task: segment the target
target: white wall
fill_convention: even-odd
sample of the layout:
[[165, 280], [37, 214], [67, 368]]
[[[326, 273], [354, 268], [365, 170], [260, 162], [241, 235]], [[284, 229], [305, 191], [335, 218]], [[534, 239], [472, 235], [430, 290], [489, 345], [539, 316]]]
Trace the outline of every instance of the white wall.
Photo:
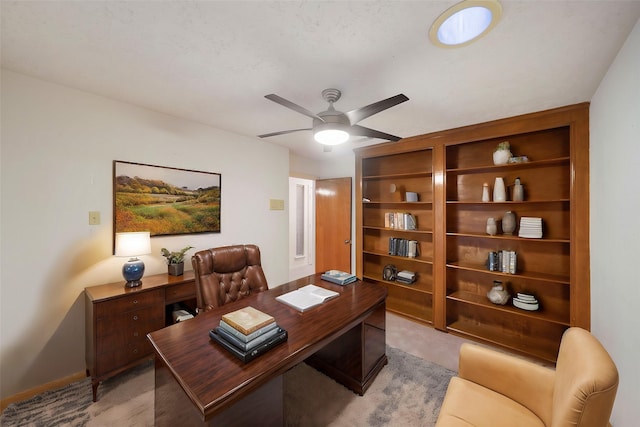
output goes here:
[[617, 364], [620, 376], [620, 382], [611, 422], [616, 427], [636, 425], [640, 419], [640, 390], [640, 371], [638, 364], [640, 356], [640, 275], [638, 268], [638, 248], [640, 244], [640, 190], [638, 183], [640, 160], [640, 40], [640, 20], [629, 37], [605, 76], [592, 100], [590, 111], [590, 146], [591, 276], [592, 331], [606, 347]]
[[[159, 252], [162, 246], [176, 250], [190, 244], [198, 249], [236, 243], [257, 243], [261, 248], [265, 273], [271, 286], [283, 283], [288, 279], [288, 219], [286, 211], [269, 211], [269, 198], [283, 199], [288, 207], [288, 184], [289, 154], [287, 149], [261, 140], [239, 136], [206, 126], [3, 70], [2, 74], [1, 187], [0, 359], [1, 397], [5, 398], [38, 385], [84, 371], [84, 287], [122, 280], [121, 271], [123, 260], [112, 256], [112, 160], [120, 160], [222, 173], [221, 233], [152, 238], [152, 254], [142, 258], [146, 265], [146, 275], [166, 272], [166, 266]], [[102, 223], [98, 226], [88, 226], [88, 211], [100, 211]]]

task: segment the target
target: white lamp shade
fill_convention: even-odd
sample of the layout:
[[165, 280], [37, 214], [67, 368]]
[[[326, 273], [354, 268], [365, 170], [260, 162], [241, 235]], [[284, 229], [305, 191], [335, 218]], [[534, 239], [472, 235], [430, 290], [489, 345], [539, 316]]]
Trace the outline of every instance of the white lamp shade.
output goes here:
[[150, 238], [150, 231], [145, 231], [143, 232], [132, 232], [116, 233], [115, 238], [115, 256], [122, 257], [134, 257], [151, 253]]

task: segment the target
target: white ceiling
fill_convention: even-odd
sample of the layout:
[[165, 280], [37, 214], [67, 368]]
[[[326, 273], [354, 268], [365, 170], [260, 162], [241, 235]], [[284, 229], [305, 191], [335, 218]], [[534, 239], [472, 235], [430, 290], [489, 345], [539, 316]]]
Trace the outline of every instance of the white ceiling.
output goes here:
[[[39, 1], [1, 1], [1, 67], [249, 136], [290, 129], [311, 127], [311, 119], [263, 98], [273, 92], [314, 112], [327, 110], [320, 91], [333, 86], [344, 92], [335, 109], [346, 112], [402, 92], [411, 100], [362, 121], [361, 125], [404, 137], [590, 100], [607, 70], [640, 15], [640, 1], [506, 1], [502, 1], [503, 19], [490, 34], [469, 46], [456, 49], [438, 49], [427, 39], [431, 23], [455, 1], [168, 1]], [[356, 139], [325, 154], [308, 131], [269, 138], [269, 142], [287, 146], [295, 153], [312, 158], [329, 158], [350, 152], [352, 148], [384, 141]]]

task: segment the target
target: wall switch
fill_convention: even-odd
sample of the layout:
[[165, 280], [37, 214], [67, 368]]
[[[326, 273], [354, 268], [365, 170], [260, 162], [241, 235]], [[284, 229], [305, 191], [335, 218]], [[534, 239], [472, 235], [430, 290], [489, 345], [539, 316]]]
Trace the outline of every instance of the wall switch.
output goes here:
[[284, 210], [284, 200], [280, 199], [270, 199], [270, 210]]
[[89, 214], [89, 225], [99, 225], [100, 223], [100, 212], [98, 211], [90, 211]]

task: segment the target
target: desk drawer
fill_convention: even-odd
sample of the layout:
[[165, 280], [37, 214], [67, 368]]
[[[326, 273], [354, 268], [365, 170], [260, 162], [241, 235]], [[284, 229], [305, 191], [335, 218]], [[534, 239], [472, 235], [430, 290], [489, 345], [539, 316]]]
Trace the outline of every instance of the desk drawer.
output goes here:
[[164, 326], [164, 311], [163, 306], [158, 306], [154, 307], [149, 307], [97, 319], [96, 326], [96, 334], [98, 341], [107, 339], [113, 335], [122, 334], [127, 335], [131, 332], [138, 331], [144, 335], [152, 331], [160, 329]]
[[165, 296], [166, 304], [169, 304], [184, 301], [190, 299], [196, 298], [195, 282], [191, 282], [185, 283], [169, 286], [165, 288]]
[[98, 320], [101, 318], [111, 316], [144, 307], [153, 306], [162, 306], [164, 303], [164, 294], [162, 289], [155, 289], [157, 290], [136, 293], [118, 298], [98, 303], [95, 304], [95, 313]]
[[121, 367], [136, 360], [153, 355], [153, 348], [146, 338], [131, 345], [108, 353], [104, 353], [99, 356], [96, 361], [96, 371], [95, 376], [100, 376], [113, 370]]

